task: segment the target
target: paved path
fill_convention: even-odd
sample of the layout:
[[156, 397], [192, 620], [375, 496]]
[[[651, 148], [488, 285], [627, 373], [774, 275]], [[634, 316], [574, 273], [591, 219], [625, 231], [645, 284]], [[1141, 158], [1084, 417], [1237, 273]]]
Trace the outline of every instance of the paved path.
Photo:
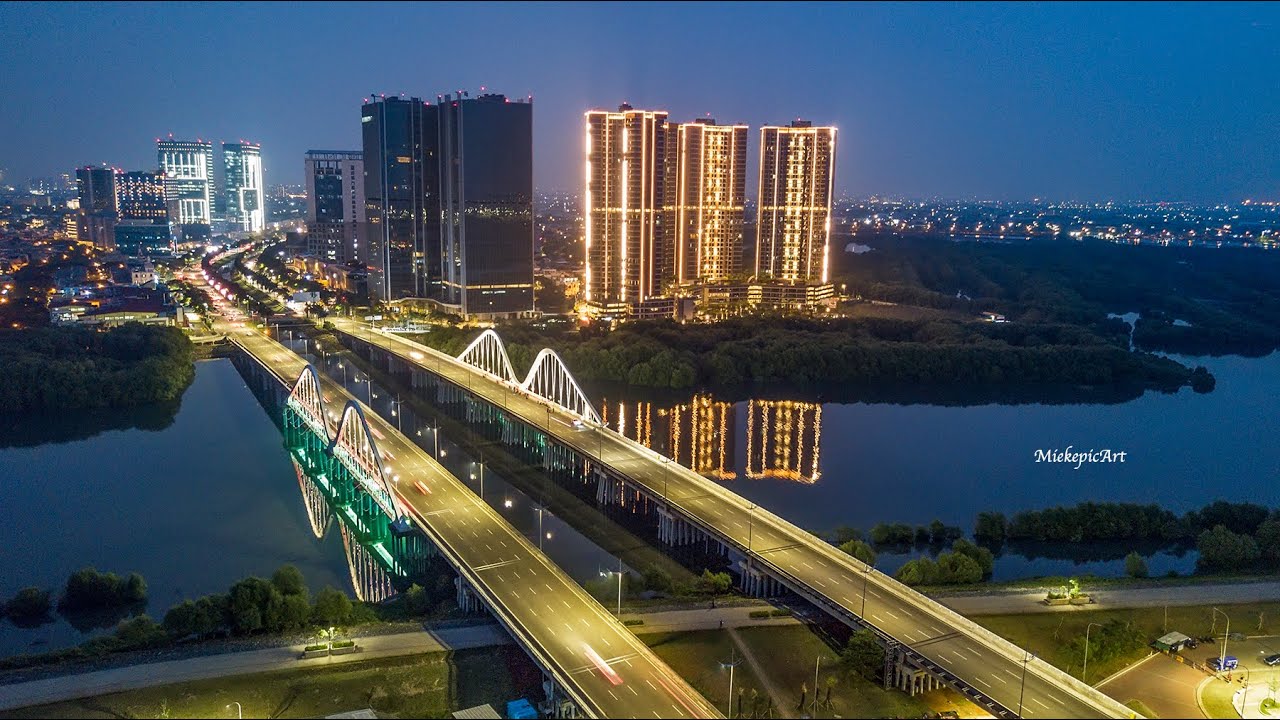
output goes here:
[[[512, 642], [496, 623], [431, 631], [417, 631], [359, 638], [362, 653], [301, 660], [302, 645], [222, 654], [129, 666], [0, 686], [0, 710], [42, 704], [178, 682], [371, 660], [380, 658], [491, 646]], [[643, 618], [644, 624], [630, 628], [637, 634], [719, 628], [722, 620], [725, 627], [799, 624], [800, 620], [790, 617], [752, 619], [748, 614], [759, 607], [732, 607], [728, 608], [668, 611], [623, 616], [627, 618]]]
[[1280, 600], [1280, 582], [1193, 585], [1124, 589], [1106, 589], [1091, 593], [1097, 602], [1089, 605], [1075, 606], [1048, 606], [1041, 602], [1045, 597], [1044, 593], [1018, 593], [940, 597], [935, 598], [941, 603], [964, 615], [1036, 613], [1041, 612], [1078, 612], [1092, 610], [1149, 607], [1224, 604], [1273, 601]]

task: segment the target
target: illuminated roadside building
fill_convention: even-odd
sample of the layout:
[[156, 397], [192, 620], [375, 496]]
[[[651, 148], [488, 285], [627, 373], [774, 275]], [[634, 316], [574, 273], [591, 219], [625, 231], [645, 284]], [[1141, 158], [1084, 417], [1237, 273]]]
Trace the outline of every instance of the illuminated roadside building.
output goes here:
[[500, 94], [484, 94], [474, 98], [463, 93], [456, 97], [447, 94], [438, 102], [440, 175], [441, 301], [443, 310], [469, 318], [493, 319], [517, 317], [533, 311], [533, 170], [532, 101], [512, 101]]
[[748, 404], [746, 470], [747, 477], [753, 479], [779, 479], [809, 484], [816, 482], [821, 477], [819, 459], [821, 435], [822, 407], [815, 403], [787, 401], [751, 400]]
[[364, 173], [367, 263], [370, 267], [368, 284], [371, 301], [393, 301], [415, 297], [439, 297], [441, 275], [439, 170], [438, 165], [438, 109], [420, 99], [373, 96], [361, 106]]
[[226, 220], [232, 230], [252, 233], [261, 232], [265, 227], [264, 184], [260, 145], [241, 141], [236, 143], [223, 143], [223, 149]]
[[307, 202], [307, 251], [309, 255], [332, 263], [341, 264], [355, 260], [363, 261], [363, 248], [359, 240], [365, 226], [364, 167], [362, 151], [329, 151], [313, 150], [306, 153], [304, 159], [304, 172]]
[[119, 218], [115, 231], [117, 250], [124, 255], [138, 257], [172, 253], [172, 236], [162, 174], [152, 172], [134, 171], [118, 174], [116, 180], [116, 193]]
[[666, 287], [677, 279], [673, 219], [675, 197], [674, 136], [665, 111], [637, 110], [624, 103], [617, 112], [593, 110], [585, 114], [585, 193], [584, 197], [586, 274], [584, 291], [587, 313], [597, 316], [626, 317], [672, 316], [674, 303]]
[[213, 155], [212, 142], [168, 140], [157, 140], [158, 164], [164, 177], [165, 194], [169, 217], [175, 239], [185, 243], [195, 243], [207, 241], [211, 234], [212, 206], [214, 195]]
[[829, 283], [829, 249], [836, 141], [836, 127], [815, 127], [808, 121], [796, 120], [786, 127], [765, 126], [761, 130], [756, 258], [755, 271], [758, 282], [791, 286], [823, 286]]
[[742, 271], [743, 232], [748, 128], [744, 125], [718, 126], [713, 119], [700, 119], [677, 126], [675, 223], [674, 227], [677, 274], [681, 284], [696, 282], [724, 282]]

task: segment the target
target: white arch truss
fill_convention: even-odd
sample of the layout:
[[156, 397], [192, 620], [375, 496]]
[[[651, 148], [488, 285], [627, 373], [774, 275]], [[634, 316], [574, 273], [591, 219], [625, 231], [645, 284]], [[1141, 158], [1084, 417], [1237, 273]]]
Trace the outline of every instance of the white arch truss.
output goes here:
[[491, 327], [483, 332], [464, 349], [462, 353], [458, 356], [460, 360], [476, 367], [497, 378], [513, 383], [518, 381], [503, 343], [498, 334]]
[[[526, 378], [518, 386], [531, 393], [537, 395], [587, 420], [600, 423], [600, 416], [575, 380], [562, 360], [552, 349], [544, 348], [537, 355]], [[459, 354], [458, 359], [477, 368], [498, 379], [515, 385], [517, 381], [515, 372], [500, 336], [491, 328], [485, 330]]]
[[396, 503], [395, 495], [384, 471], [380, 454], [361, 407], [354, 401], [349, 401], [344, 409], [333, 444], [334, 454], [356, 477], [366, 491], [377, 503], [388, 517], [394, 520], [404, 515]]
[[324, 438], [329, 439], [329, 431], [325, 418], [322, 395], [318, 373], [314, 366], [308, 363], [300, 373], [292, 388], [287, 401], [312, 425], [313, 429], [320, 431]]
[[560, 357], [552, 349], [544, 348], [536, 357], [522, 386], [527, 390], [551, 401], [586, 419], [599, 423], [600, 416], [579, 386]]

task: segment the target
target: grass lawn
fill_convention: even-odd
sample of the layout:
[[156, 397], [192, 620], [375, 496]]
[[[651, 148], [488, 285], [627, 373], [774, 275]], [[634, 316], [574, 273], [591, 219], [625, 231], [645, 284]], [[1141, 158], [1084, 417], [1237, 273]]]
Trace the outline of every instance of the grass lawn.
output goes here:
[[[727, 632], [722, 630], [702, 630], [682, 633], [657, 633], [638, 636], [666, 663], [723, 713], [727, 710], [729, 670], [721, 665], [733, 659], [742, 660]], [[763, 686], [744, 660], [734, 670], [734, 696], [741, 687], [749, 699], [752, 688], [758, 692], [762, 703], [767, 695]], [[775, 707], [775, 717], [780, 716]]]
[[[789, 717], [797, 717], [796, 704], [799, 700], [802, 684], [808, 688], [805, 711], [809, 712], [813, 697], [815, 660], [818, 664], [820, 701], [816, 717], [920, 717], [931, 708], [921, 697], [914, 698], [897, 690], [888, 691], [839, 665], [837, 654], [821, 637], [805, 626], [770, 627], [742, 628], [737, 631], [789, 704], [782, 714]], [[831, 694], [831, 708], [822, 707], [829, 677], [836, 679]]]
[[[1150, 642], [1166, 633], [1164, 607], [1143, 608], [1006, 615], [974, 615], [971, 619], [1039, 656], [1076, 677], [1080, 677], [1083, 655], [1071, 650], [1067, 645], [1077, 638], [1084, 638], [1088, 623], [1105, 623], [1113, 619], [1132, 621]], [[1231, 630], [1247, 634], [1265, 634], [1280, 631], [1280, 602], [1216, 606], [1231, 617]], [[1213, 627], [1213, 614], [1210, 606], [1172, 606], [1167, 609], [1167, 631], [1178, 631], [1197, 637], [1209, 633]], [[1149, 648], [1142, 646], [1105, 662], [1090, 662], [1088, 681], [1095, 683], [1148, 654]], [[1224, 628], [1222, 615], [1218, 614], [1217, 632], [1221, 634]]]
[[315, 718], [370, 707], [379, 713], [405, 717], [447, 717], [453, 710], [486, 702], [498, 705], [538, 687], [538, 673], [513, 645], [490, 648], [384, 659], [301, 670], [292, 670], [179, 683], [3, 712], [1, 718], [88, 718], [143, 717], [200, 718], [234, 717], [233, 701], [241, 702], [245, 717]]

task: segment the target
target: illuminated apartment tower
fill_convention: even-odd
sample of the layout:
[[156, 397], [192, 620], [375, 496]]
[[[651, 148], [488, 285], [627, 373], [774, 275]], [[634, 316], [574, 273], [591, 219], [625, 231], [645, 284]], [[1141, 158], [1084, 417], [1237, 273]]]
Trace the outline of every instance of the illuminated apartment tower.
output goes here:
[[713, 119], [700, 119], [677, 126], [675, 222], [674, 227], [677, 274], [680, 282], [721, 282], [741, 271], [748, 129], [745, 125], [718, 126]]
[[207, 240], [210, 234], [212, 203], [214, 195], [213, 156], [212, 143], [201, 141], [181, 141], [171, 140], [157, 140], [158, 164], [164, 176], [164, 185], [169, 218], [175, 237], [185, 241]]
[[586, 113], [585, 220], [586, 277], [584, 298], [594, 313], [643, 312], [652, 300], [664, 297], [664, 284], [676, 278], [673, 230], [671, 219], [674, 197], [674, 158], [668, 155], [675, 145], [665, 111], [639, 111], [624, 103], [617, 112], [592, 110]]
[[771, 280], [794, 284], [826, 284], [829, 280], [828, 249], [834, 177], [836, 127], [813, 127], [810, 122], [797, 120], [787, 127], [765, 126], [761, 130], [758, 208], [758, 235], [755, 269], [758, 280]]
[[223, 143], [226, 219], [231, 229], [246, 232], [261, 232], [265, 226], [263, 170], [261, 156], [260, 145], [241, 141], [237, 143]]

